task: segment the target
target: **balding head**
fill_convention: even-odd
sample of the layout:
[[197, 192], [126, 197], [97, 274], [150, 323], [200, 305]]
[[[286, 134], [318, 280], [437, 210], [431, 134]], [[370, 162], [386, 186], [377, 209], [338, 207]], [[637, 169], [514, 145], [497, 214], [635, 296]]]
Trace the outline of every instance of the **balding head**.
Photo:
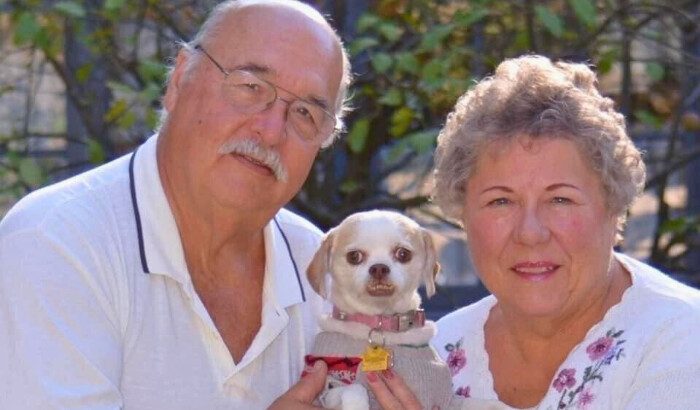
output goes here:
[[[277, 14], [283, 13], [292, 18], [310, 20], [308, 26], [314, 25], [326, 34], [333, 40], [333, 52], [328, 54], [341, 60], [342, 66], [342, 75], [339, 80], [334, 107], [336, 119], [336, 130], [323, 145], [330, 145], [344, 129], [343, 117], [349, 111], [347, 103], [348, 90], [352, 79], [351, 69], [349, 59], [341, 40], [335, 31], [318, 11], [307, 4], [294, 0], [230, 0], [221, 3], [214, 8], [192, 41], [183, 45], [186, 49], [193, 50], [195, 45], [207, 45], [214, 41], [220, 36], [229, 31], [232, 26], [237, 26], [244, 20], [249, 20], [251, 15], [263, 16], [268, 10]], [[266, 30], [271, 29], [260, 23], [260, 30]]]

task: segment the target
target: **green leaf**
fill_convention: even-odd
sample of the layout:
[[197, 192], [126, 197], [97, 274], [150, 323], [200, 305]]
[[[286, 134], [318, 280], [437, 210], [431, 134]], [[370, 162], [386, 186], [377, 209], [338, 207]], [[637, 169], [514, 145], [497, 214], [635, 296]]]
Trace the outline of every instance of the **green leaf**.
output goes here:
[[34, 158], [23, 158], [19, 164], [19, 177], [22, 182], [26, 185], [32, 187], [36, 187], [40, 185], [42, 181], [42, 172], [37, 162]]
[[369, 119], [363, 118], [354, 122], [354, 123], [348, 135], [346, 140], [351, 152], [356, 154], [362, 152], [366, 144], [367, 139], [369, 135]]
[[634, 116], [643, 123], [652, 127], [656, 129], [661, 129], [663, 125], [663, 121], [661, 118], [646, 110], [638, 110], [634, 112]]
[[646, 65], [646, 71], [652, 80], [656, 82], [660, 81], [664, 78], [665, 70], [663, 66], [657, 62], [648, 62]]
[[409, 52], [401, 52], [396, 54], [395, 53], [396, 68], [406, 72], [414, 74], [419, 71], [419, 63], [415, 55]]
[[563, 22], [561, 18], [552, 12], [544, 6], [536, 6], [535, 9], [536, 15], [538, 19], [553, 36], [559, 38], [563, 35], [564, 29]]
[[93, 67], [92, 63], [87, 63], [83, 65], [76, 71], [76, 79], [81, 83], [85, 83], [88, 79], [92, 71]]
[[451, 33], [454, 28], [454, 24], [448, 24], [446, 25], [438, 25], [433, 28], [422, 37], [419, 47], [419, 49], [426, 50], [433, 50]]
[[138, 71], [142, 78], [147, 81], [151, 81], [162, 82], [164, 79], [167, 72], [167, 67], [163, 64], [157, 61], [149, 59], [145, 59], [140, 62], [138, 69]]
[[356, 55], [363, 51], [367, 49], [375, 46], [379, 44], [379, 40], [373, 37], [360, 37], [352, 42], [349, 46], [349, 51], [351, 55]]
[[121, 8], [125, 5], [125, 0], [105, 0], [104, 4], [104, 8], [109, 11], [113, 11], [117, 10]]
[[400, 27], [394, 23], [386, 22], [379, 25], [378, 30], [383, 37], [388, 41], [393, 42], [397, 40], [402, 36], [404, 32], [403, 28]]
[[489, 9], [482, 7], [480, 7], [475, 9], [467, 11], [460, 11], [455, 14], [455, 20], [458, 24], [460, 26], [464, 28], [468, 27], [478, 22], [490, 14]]
[[402, 93], [399, 89], [395, 88], [391, 88], [387, 93], [377, 100], [381, 104], [391, 106], [397, 106], [401, 105], [403, 100]]
[[119, 127], [122, 129], [127, 130], [132, 128], [135, 123], [137, 119], [136, 113], [133, 111], [128, 111], [124, 113], [124, 115], [119, 118], [118, 123]]
[[352, 179], [350, 179], [343, 182], [340, 187], [340, 191], [345, 194], [351, 194], [358, 191], [362, 188], [362, 184], [358, 182], [359, 181]]
[[597, 70], [600, 75], [608, 73], [612, 68], [614, 62], [618, 57], [618, 53], [616, 49], [612, 49], [605, 52], [600, 58], [597, 65]]
[[591, 0], [568, 0], [574, 12], [577, 17], [585, 26], [589, 27], [593, 27], [597, 24], [596, 15], [596, 10], [595, 6]]
[[106, 122], [112, 122], [119, 118], [126, 112], [127, 108], [127, 102], [123, 99], [118, 99], [113, 103], [106, 114], [104, 118]]
[[53, 56], [56, 52], [51, 48], [53, 47], [55, 48], [59, 43], [57, 39], [52, 38], [47, 29], [42, 26], [39, 31], [34, 35], [34, 42], [38, 48], [39, 48], [47, 54]]
[[420, 131], [408, 134], [404, 137], [395, 145], [391, 148], [387, 156], [389, 161], [393, 163], [400, 159], [403, 154], [408, 150], [411, 149], [419, 154], [430, 152], [434, 146], [438, 133], [438, 129], [432, 129], [430, 130]]
[[145, 120], [146, 125], [149, 129], [153, 129], [157, 128], [159, 122], [161, 117], [159, 112], [155, 109], [152, 107], [148, 107], [146, 111]]
[[404, 139], [411, 147], [415, 149], [418, 154], [430, 152], [435, 144], [438, 133], [438, 130], [434, 129], [419, 131], [406, 135]]
[[380, 52], [372, 55], [371, 60], [372, 65], [375, 71], [381, 74], [385, 73], [391, 66], [393, 62], [392, 57], [386, 53]]
[[24, 45], [34, 40], [35, 35], [39, 32], [40, 28], [33, 14], [25, 11], [20, 13], [15, 24], [15, 32], [13, 38], [14, 45], [20, 46]]
[[61, 1], [54, 4], [54, 8], [61, 13], [69, 17], [78, 18], [82, 18], [86, 16], [86, 12], [84, 8], [80, 3], [73, 1]]
[[106, 154], [104, 149], [100, 143], [93, 139], [88, 139], [87, 142], [88, 151], [88, 155], [89, 161], [93, 164], [98, 165], [104, 163], [106, 159]]
[[151, 102], [159, 100], [161, 98], [162, 92], [161, 86], [153, 82], [149, 82], [140, 94], [143, 99], [148, 102]]
[[390, 134], [396, 137], [404, 135], [409, 128], [414, 118], [414, 112], [409, 108], [404, 106], [395, 111], [391, 119], [391, 123]]
[[357, 32], [361, 33], [366, 31], [377, 24], [381, 21], [380, 17], [374, 14], [367, 13], [360, 16], [357, 23]]
[[427, 82], [431, 83], [442, 78], [444, 72], [445, 66], [445, 60], [441, 59], [433, 59], [423, 66], [421, 74], [422, 79]]
[[688, 224], [688, 222], [685, 218], [681, 217], [682, 218], [670, 219], [666, 220], [660, 229], [660, 233], [679, 233], [683, 231]]

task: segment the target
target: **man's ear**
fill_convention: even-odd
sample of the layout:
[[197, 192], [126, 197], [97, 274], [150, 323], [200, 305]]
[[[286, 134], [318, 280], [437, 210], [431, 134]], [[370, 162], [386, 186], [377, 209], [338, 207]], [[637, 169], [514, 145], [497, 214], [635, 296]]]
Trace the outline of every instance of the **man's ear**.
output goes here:
[[436, 277], [440, 271], [440, 265], [437, 259], [437, 251], [430, 233], [426, 230], [421, 228], [421, 232], [424, 245], [425, 260], [423, 268], [422, 277], [426, 290], [426, 294], [428, 298], [434, 295], [436, 290], [435, 285], [435, 281]]
[[180, 50], [177, 55], [175, 65], [166, 89], [163, 100], [163, 106], [169, 113], [173, 110], [175, 106], [180, 88], [183, 74], [185, 70], [187, 61], [191, 56], [191, 52], [187, 49], [183, 47]]
[[325, 236], [320, 247], [313, 257], [306, 271], [308, 280], [314, 290], [325, 299], [327, 299], [328, 293], [325, 284], [325, 277], [329, 272], [330, 266], [330, 262], [334, 232], [332, 229]]

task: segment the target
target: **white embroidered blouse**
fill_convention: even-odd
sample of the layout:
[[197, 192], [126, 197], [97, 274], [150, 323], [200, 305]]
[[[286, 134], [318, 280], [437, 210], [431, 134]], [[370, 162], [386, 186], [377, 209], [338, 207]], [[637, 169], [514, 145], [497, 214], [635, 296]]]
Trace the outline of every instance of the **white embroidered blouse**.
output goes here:
[[[616, 254], [617, 259], [631, 272], [632, 284], [625, 292], [621, 301], [610, 309], [601, 321], [590, 329], [584, 340], [573, 349], [557, 371], [544, 398], [534, 409], [543, 410], [568, 409], [700, 409], [700, 291], [681, 284], [655, 269], [625, 255]], [[438, 333], [432, 343], [443, 359], [447, 362], [452, 374], [453, 391], [458, 395], [492, 403], [503, 409], [513, 408], [498, 401], [489, 367], [489, 358], [484, 346], [484, 326], [490, 310], [496, 303], [493, 295], [458, 310], [437, 321]]]

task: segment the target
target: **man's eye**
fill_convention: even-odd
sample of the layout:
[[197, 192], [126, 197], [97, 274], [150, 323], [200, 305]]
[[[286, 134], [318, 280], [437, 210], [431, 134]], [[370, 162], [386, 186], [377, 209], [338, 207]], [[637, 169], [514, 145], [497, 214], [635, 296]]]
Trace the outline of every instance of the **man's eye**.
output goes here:
[[560, 204], [568, 204], [573, 202], [571, 199], [563, 197], [554, 197], [552, 200], [553, 203]]
[[305, 107], [298, 107], [296, 110], [296, 114], [302, 117], [306, 120], [309, 121], [313, 121], [313, 117], [310, 111]]
[[356, 250], [355, 250], [348, 252], [346, 255], [346, 259], [349, 264], [354, 265], [358, 265], [362, 263], [364, 259], [364, 254], [360, 251]]
[[243, 84], [243, 86], [251, 91], [258, 92], [262, 89], [261, 88], [260, 84], [254, 83], [245, 83], [247, 84]]

